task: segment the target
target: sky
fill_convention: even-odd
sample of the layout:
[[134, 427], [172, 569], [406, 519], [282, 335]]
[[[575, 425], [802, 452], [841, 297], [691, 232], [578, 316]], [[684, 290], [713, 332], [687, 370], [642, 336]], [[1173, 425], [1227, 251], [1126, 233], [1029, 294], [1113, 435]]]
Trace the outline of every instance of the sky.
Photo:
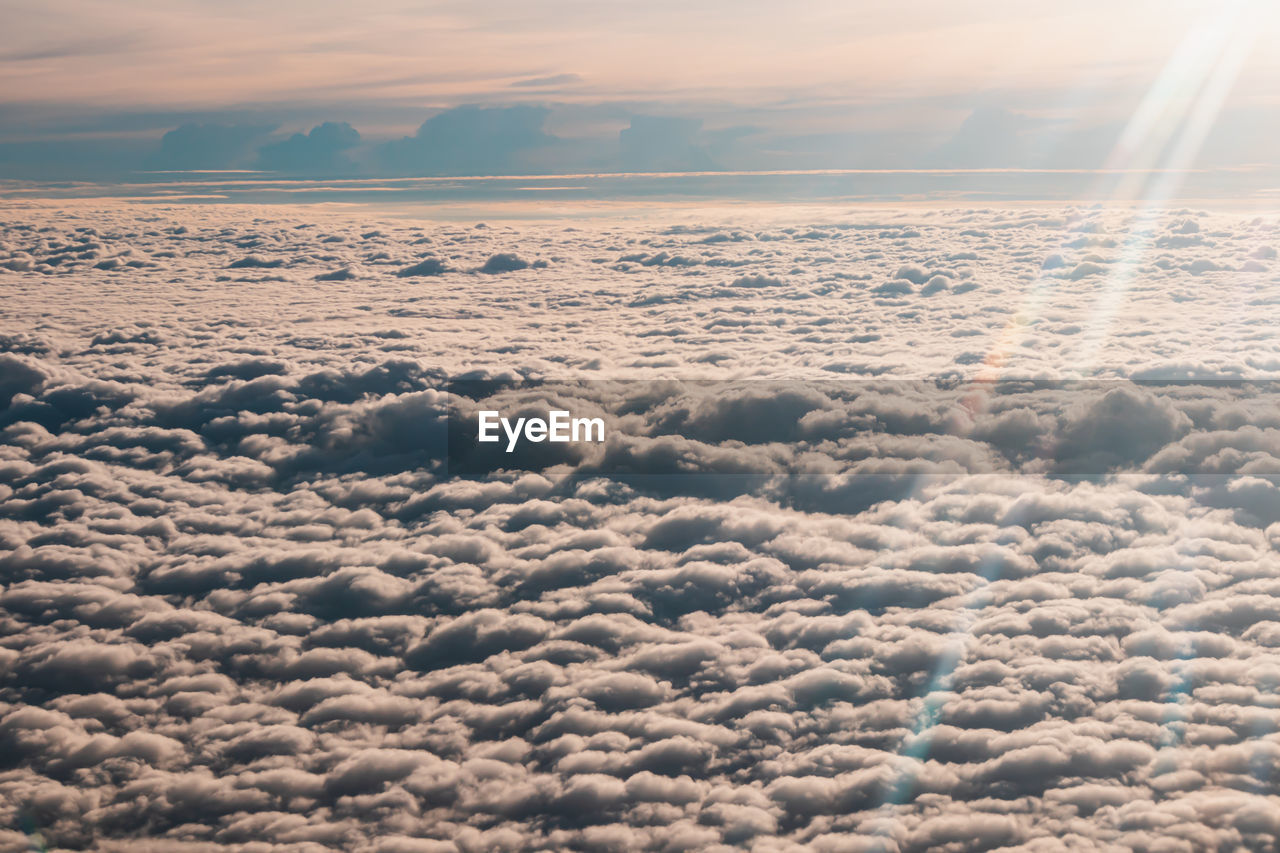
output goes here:
[[12, 180], [117, 180], [160, 171], [248, 170], [292, 177], [551, 174], [588, 172], [840, 169], [1255, 169], [1273, 165], [1277, 62], [1264, 48], [1280, 31], [1280, 14], [1266, 2], [1225, 2], [811, 2], [796, 10], [773, 3], [594, 2], [370, 3], [127, 2], [107, 5], [77, 0], [0, 3], [0, 176]]
[[[542, 851], [1273, 851], [1280, 848], [1280, 384], [1280, 167], [1274, 152], [1277, 13], [1264, 2], [832, 2], [466, 3], [0, 2], [0, 849], [121, 853], [470, 853]], [[606, 442], [524, 442], [510, 454], [472, 439], [480, 411], [544, 419], [552, 409], [606, 420]]]

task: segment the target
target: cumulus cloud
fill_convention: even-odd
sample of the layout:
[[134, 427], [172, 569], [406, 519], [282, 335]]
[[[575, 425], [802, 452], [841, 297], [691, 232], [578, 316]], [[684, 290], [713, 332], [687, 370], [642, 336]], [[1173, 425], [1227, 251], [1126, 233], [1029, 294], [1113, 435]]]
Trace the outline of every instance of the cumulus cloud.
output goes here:
[[322, 175], [353, 172], [355, 165], [347, 153], [361, 142], [359, 133], [346, 122], [326, 122], [312, 128], [307, 134], [297, 133], [284, 140], [266, 145], [258, 150], [257, 166], [261, 169], [286, 173]]
[[530, 106], [494, 107], [462, 106], [443, 111], [427, 119], [413, 135], [384, 143], [372, 153], [381, 170], [396, 173], [419, 174], [517, 174], [527, 170], [526, 157], [554, 142], [555, 138], [542, 129], [550, 112], [547, 108]]
[[[642, 220], [476, 226], [278, 210], [117, 208], [16, 214], [0, 231], [0, 278], [12, 286], [0, 341], [0, 816], [4, 846], [107, 850], [868, 849], [1272, 849], [1280, 832], [1273, 784], [1280, 621], [1276, 409], [1263, 382], [1133, 383], [1122, 377], [1259, 379], [1276, 371], [1270, 273], [1242, 267], [1268, 258], [1277, 233], [1269, 219], [1178, 210], [1150, 234], [1206, 237], [1188, 246], [1151, 239], [1143, 261], [1119, 248], [1134, 236], [1123, 211], [1012, 209], [872, 213], [815, 223], [768, 220], [673, 227]], [[609, 417], [606, 446], [488, 456], [456, 442], [458, 422], [485, 400], [529, 412], [557, 401]], [[530, 262], [506, 275], [476, 274], [497, 256]], [[983, 377], [994, 363], [1027, 381], [998, 389]]]
[[698, 140], [702, 124], [701, 119], [673, 116], [636, 115], [631, 117], [629, 126], [618, 133], [623, 169], [638, 171], [701, 170], [716, 168], [713, 160]]
[[153, 169], [192, 170], [246, 168], [252, 163], [253, 156], [274, 128], [268, 125], [232, 125], [207, 123], [203, 124], [186, 124], [165, 133], [161, 139], [159, 149], [152, 157]]

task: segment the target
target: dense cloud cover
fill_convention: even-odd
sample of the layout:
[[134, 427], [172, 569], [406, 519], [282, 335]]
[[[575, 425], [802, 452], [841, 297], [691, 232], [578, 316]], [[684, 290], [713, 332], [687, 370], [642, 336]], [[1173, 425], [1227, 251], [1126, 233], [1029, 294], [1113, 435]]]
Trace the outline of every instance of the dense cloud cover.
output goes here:
[[[1185, 210], [1146, 220], [1103, 210], [915, 210], [709, 227], [622, 220], [487, 226], [380, 221], [314, 211], [120, 207], [9, 212], [0, 239], [0, 281], [6, 296], [0, 374], [0, 839], [19, 849], [37, 834], [50, 849], [202, 851], [705, 850], [1274, 849], [1280, 832], [1274, 765], [1280, 742], [1280, 564], [1277, 418], [1229, 404], [1174, 405], [1164, 398], [1112, 398], [1084, 411], [1018, 409], [960, 437], [907, 398], [887, 395], [859, 414], [884, 426], [877, 444], [856, 445], [840, 430], [852, 415], [802, 382], [781, 393], [656, 400], [608, 451], [656, 479], [611, 476], [585, 455], [522, 459], [522, 470], [459, 475], [440, 466], [437, 426], [450, 415], [444, 382], [463, 375], [501, 389], [521, 377], [800, 379], [951, 375], [1237, 377], [1276, 375], [1275, 221]], [[1019, 448], [1048, 432], [1067, 459], [1107, 450], [1126, 472], [1080, 479], [1013, 469]]]

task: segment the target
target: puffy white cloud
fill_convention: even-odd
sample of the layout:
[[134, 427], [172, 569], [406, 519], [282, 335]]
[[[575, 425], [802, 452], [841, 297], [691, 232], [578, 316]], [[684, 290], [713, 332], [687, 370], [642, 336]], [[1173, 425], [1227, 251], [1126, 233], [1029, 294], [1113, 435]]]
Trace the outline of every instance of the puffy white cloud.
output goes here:
[[[1280, 728], [1280, 567], [1275, 558], [1277, 419], [1263, 386], [1090, 386], [956, 400], [899, 377], [979, 375], [988, 361], [1026, 377], [1267, 376], [1279, 365], [1270, 277], [1274, 224], [1222, 214], [1172, 213], [1143, 244], [1121, 211], [922, 210], [806, 225], [765, 221], [689, 228], [619, 220], [477, 228], [290, 211], [118, 207], [89, 213], [22, 211], [0, 231], [0, 276], [9, 288], [0, 347], [0, 824], [39, 833], [52, 849], [209, 850], [780, 849], [1271, 849], [1277, 836], [1273, 767]], [[520, 406], [539, 393], [519, 384], [526, 377], [591, 377], [554, 393], [608, 415], [617, 438], [603, 449], [491, 459], [444, 458], [451, 376]], [[673, 378], [733, 380], [702, 390]]]

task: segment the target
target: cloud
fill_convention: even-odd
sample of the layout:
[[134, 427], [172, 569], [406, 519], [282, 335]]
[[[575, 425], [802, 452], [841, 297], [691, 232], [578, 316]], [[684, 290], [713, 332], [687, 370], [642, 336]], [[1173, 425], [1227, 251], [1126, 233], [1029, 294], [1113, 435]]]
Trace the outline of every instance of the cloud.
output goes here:
[[579, 75], [571, 73], [561, 73], [559, 74], [529, 78], [516, 81], [509, 85], [514, 88], [541, 88], [567, 86], [583, 82], [583, 78]]
[[382, 170], [397, 174], [470, 175], [519, 174], [530, 153], [554, 143], [556, 139], [542, 130], [549, 113], [547, 108], [530, 106], [492, 107], [462, 106], [443, 111], [423, 122], [414, 135], [385, 143], [374, 152], [374, 157]]
[[529, 268], [529, 262], [512, 253], [499, 253], [489, 257], [479, 270], [484, 273], [495, 274], [516, 271]]
[[159, 150], [151, 157], [151, 168], [167, 170], [209, 170], [244, 168], [250, 167], [255, 153], [273, 129], [270, 125], [208, 124], [187, 124], [167, 132], [161, 137]]
[[1064, 115], [1052, 118], [998, 105], [984, 106], [973, 109], [951, 136], [929, 155], [929, 163], [944, 168], [1102, 168], [1123, 129], [1103, 120], [1078, 114]]
[[[9, 846], [115, 850], [784, 849], [1149, 849], [1180, 839], [1190, 849], [1270, 849], [1277, 832], [1269, 775], [1280, 718], [1273, 707], [1280, 625], [1276, 536], [1280, 417], [1263, 377], [1273, 375], [1271, 273], [1239, 269], [1276, 240], [1274, 221], [1247, 213], [1172, 211], [1152, 229], [1120, 210], [1051, 208], [861, 210], [808, 222], [809, 211], [681, 224], [629, 217], [474, 225], [284, 207], [243, 211], [167, 204], [161, 220], [153, 206], [15, 210], [0, 231], [0, 269], [12, 292], [0, 338], [0, 814]], [[477, 458], [447, 428], [486, 399], [529, 412], [554, 400], [608, 415], [612, 440], [605, 447]], [[1103, 335], [1096, 310], [1103, 275], [1062, 277], [1079, 263], [1121, 266], [1136, 229], [1154, 236]], [[1116, 382], [1132, 375], [1251, 378], [1193, 384]], [[491, 258], [515, 256], [531, 267], [504, 275], [477, 274]], [[1024, 383], [971, 382], [998, 360]], [[1199, 257], [1239, 271], [1227, 278], [1183, 268]], [[1204, 235], [1205, 243], [1154, 245], [1169, 233]], [[314, 279], [339, 268], [360, 271], [340, 286]], [[875, 289], [897, 280], [911, 288], [888, 298]], [[1062, 382], [1067, 366], [1091, 381]]]
[[664, 171], [707, 170], [717, 168], [711, 158], [696, 140], [703, 123], [698, 119], [672, 116], [635, 115], [631, 117], [629, 126], [618, 133], [622, 167], [628, 171]]
[[396, 275], [400, 277], [434, 276], [449, 272], [450, 268], [439, 258], [429, 257], [398, 271]]
[[264, 170], [307, 175], [350, 174], [355, 170], [355, 163], [347, 154], [360, 143], [360, 134], [346, 122], [326, 122], [313, 128], [306, 134], [296, 133], [284, 141], [268, 144], [258, 149], [256, 167]]

